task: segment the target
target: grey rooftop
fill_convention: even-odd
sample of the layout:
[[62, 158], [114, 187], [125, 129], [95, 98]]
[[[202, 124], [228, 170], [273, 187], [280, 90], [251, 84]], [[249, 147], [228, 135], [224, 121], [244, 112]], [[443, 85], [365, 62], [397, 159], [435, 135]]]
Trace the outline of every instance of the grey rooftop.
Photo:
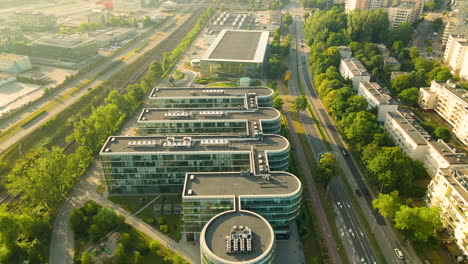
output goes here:
[[268, 43], [269, 31], [238, 30], [222, 30], [221, 32], [214, 41], [202, 57], [201, 60], [222, 61], [252, 62], [263, 63]]
[[368, 92], [372, 94], [373, 98], [375, 98], [381, 105], [386, 104], [391, 105], [395, 105], [396, 101], [386, 92], [385, 92], [379, 84], [375, 82], [361, 82], [360, 85], [362, 85]]
[[460, 150], [453, 146], [448, 144], [442, 140], [438, 139], [440, 140], [433, 142], [429, 142], [429, 146], [442, 156], [443, 156], [446, 161], [450, 164], [467, 164], [468, 166], [468, 158], [466, 154], [466, 153], [461, 152]]
[[[240, 263], [252, 260], [263, 255], [263, 254], [271, 251], [274, 244], [274, 233], [272, 228], [268, 222], [262, 217], [257, 214], [247, 211], [228, 211], [215, 216], [205, 227], [202, 233], [203, 238], [207, 248], [216, 256], [225, 261]], [[233, 226], [246, 226], [252, 230], [252, 250], [253, 251], [235, 254], [230, 254], [226, 253], [226, 244], [225, 240], [226, 236], [230, 235], [232, 230]]]
[[388, 112], [388, 115], [399, 124], [399, 125], [410, 137], [417, 145], [427, 145], [431, 138], [428, 132], [421, 127], [416, 121], [412, 115], [411, 111], [406, 111], [402, 109], [396, 112]]
[[351, 59], [342, 59], [345, 64], [349, 70], [353, 73], [354, 76], [368, 76], [370, 75], [362, 64], [358, 59], [354, 58], [349, 58]]
[[225, 196], [227, 195], [238, 196], [273, 196], [277, 197], [281, 195], [293, 196], [301, 191], [301, 183], [297, 177], [287, 172], [275, 172], [271, 171], [268, 176], [255, 176], [249, 173], [188, 173], [185, 180], [183, 198], [189, 197]]
[[274, 91], [272, 89], [265, 87], [213, 87], [209, 88], [189, 87], [165, 87], [161, 88], [154, 88], [151, 93], [150, 98], [154, 98], [167, 97], [171, 98], [196, 97], [222, 97], [233, 96], [244, 97], [249, 94], [255, 94], [258, 96], [269, 96], [274, 94]]
[[277, 135], [264, 135], [263, 139], [253, 138], [228, 137], [224, 136], [193, 136], [189, 137], [179, 136], [175, 137], [159, 136], [110, 136], [100, 151], [100, 155], [111, 155], [117, 153], [145, 153], [149, 154], [156, 153], [199, 152], [203, 151], [208, 152], [213, 151], [236, 152], [250, 152], [252, 149], [256, 151], [279, 151], [290, 148], [288, 140], [281, 136]]

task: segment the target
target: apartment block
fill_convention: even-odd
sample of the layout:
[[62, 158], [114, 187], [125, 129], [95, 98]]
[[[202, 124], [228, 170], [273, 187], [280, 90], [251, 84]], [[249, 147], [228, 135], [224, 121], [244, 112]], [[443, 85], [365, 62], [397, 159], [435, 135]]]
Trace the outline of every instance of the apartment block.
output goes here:
[[370, 75], [362, 64], [359, 60], [355, 58], [345, 59], [342, 58], [340, 64], [339, 70], [341, 75], [344, 79], [351, 79], [352, 81], [354, 91], [358, 91], [360, 82], [369, 82], [370, 80]]
[[403, 110], [395, 112], [388, 112], [385, 120], [384, 127], [385, 129], [393, 139], [396, 145], [407, 155], [413, 159], [423, 161], [427, 151], [428, 140], [430, 140], [430, 136], [416, 121], [413, 116], [413, 113], [407, 110]]
[[14, 45], [15, 42], [24, 40], [24, 37], [20, 28], [15, 26], [9, 27], [5, 27], [1, 26], [0, 29], [0, 51], [4, 51], [10, 48]]
[[258, 170], [259, 166], [263, 166], [259, 162], [263, 160], [266, 162], [266, 156], [255, 157], [255, 164], [250, 172], [222, 173], [193, 173], [187, 174], [182, 195], [182, 212], [183, 232], [197, 240], [202, 229], [209, 220], [221, 212], [240, 209], [254, 212], [262, 216], [268, 221], [275, 231], [276, 236], [284, 238], [289, 237], [290, 230], [289, 225], [299, 213], [302, 190], [302, 184], [296, 176], [286, 172], [270, 172], [266, 174]]
[[11, 20], [16, 21], [20, 28], [24, 31], [42, 32], [51, 30], [56, 29], [57, 25], [57, 18], [53, 15], [44, 14], [39, 12], [26, 12], [18, 11], [8, 17]]
[[28, 56], [25, 56], [13, 54], [1, 53], [0, 56], [0, 71], [2, 71], [14, 73], [20, 73], [28, 70], [32, 68], [32, 66], [30, 60]]
[[150, 135], [218, 135], [235, 136], [254, 137], [260, 133], [269, 134], [279, 134], [280, 128], [281, 115], [279, 111], [273, 108], [262, 107], [262, 108], [255, 107], [248, 109], [201, 108], [167, 109], [160, 108], [144, 109], [138, 119], [138, 133], [143, 136]]
[[451, 233], [452, 237], [464, 255], [468, 255], [468, 164], [467, 166], [456, 168], [442, 168], [437, 170], [437, 174], [432, 180], [428, 187], [427, 196], [427, 201], [430, 206], [438, 206], [442, 209], [441, 216], [441, 220], [446, 229]]
[[346, 46], [340, 46], [338, 47], [340, 55], [342, 59], [350, 59], [352, 56], [352, 52], [351, 48], [350, 48]]
[[106, 142], [100, 152], [100, 159], [106, 181], [107, 187], [110, 195], [126, 195], [171, 194], [181, 194], [186, 173], [194, 172], [229, 172], [252, 171], [253, 159], [260, 155], [266, 158], [259, 171], [286, 171], [288, 167], [290, 144], [284, 137], [277, 135], [260, 135], [255, 138], [246, 138], [219, 136], [168, 137], [160, 136], [132, 137], [110, 137]]
[[142, 7], [141, 0], [113, 0], [113, 6], [115, 10], [130, 10], [141, 9]]
[[413, 18], [413, 13], [416, 6], [416, 3], [412, 2], [400, 2], [400, 3], [394, 6], [389, 7], [388, 10], [388, 15], [390, 23], [390, 28], [395, 29], [393, 28], [398, 28], [400, 24], [406, 22], [406, 23], [410, 23], [415, 22], [411, 19]]
[[427, 110], [432, 109], [448, 123], [453, 127], [452, 133], [464, 144], [468, 146], [468, 93], [465, 89], [461, 88], [455, 83], [449, 81], [447, 82], [440, 82], [432, 81], [430, 88], [421, 88], [418, 102], [421, 107], [422, 108]]
[[166, 88], [156, 88], [152, 90], [149, 99], [150, 106], [156, 108], [214, 108], [237, 109], [247, 109], [257, 107], [273, 107], [274, 92], [272, 89], [265, 87], [240, 87], [206, 88], [182, 87], [172, 88], [168, 87]]
[[345, 0], [345, 11], [348, 13], [356, 9], [363, 10], [374, 10], [382, 7], [382, 0]]
[[453, 71], [458, 72], [461, 78], [466, 79], [468, 78], [468, 39], [455, 35], [449, 35], [446, 47], [444, 54], [444, 60], [449, 66]]
[[439, 169], [464, 167], [468, 165], [468, 158], [465, 153], [461, 151], [455, 147], [439, 139], [438, 141], [428, 142], [428, 146], [426, 154], [423, 161], [424, 165], [427, 169], [428, 172], [431, 177], [434, 177]]
[[368, 103], [368, 109], [377, 108], [378, 110], [378, 115], [377, 119], [382, 122], [385, 121], [388, 112], [394, 112], [398, 110], [398, 106], [395, 100], [386, 92], [382, 88], [378, 83], [374, 82], [362, 82], [359, 84], [358, 95], [359, 95], [364, 97]]

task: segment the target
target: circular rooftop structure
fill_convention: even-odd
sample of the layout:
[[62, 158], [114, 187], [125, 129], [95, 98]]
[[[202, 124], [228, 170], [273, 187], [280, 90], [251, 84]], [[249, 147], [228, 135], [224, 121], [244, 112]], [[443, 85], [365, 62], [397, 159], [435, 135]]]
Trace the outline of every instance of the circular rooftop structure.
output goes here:
[[230, 211], [221, 213], [215, 216], [206, 224], [201, 233], [200, 238], [201, 259], [203, 264], [211, 263], [222, 264], [242, 263], [249, 264], [254, 264], [271, 263], [274, 257], [275, 237], [274, 232], [270, 224], [261, 216], [253, 212], [240, 210], [242, 211]]

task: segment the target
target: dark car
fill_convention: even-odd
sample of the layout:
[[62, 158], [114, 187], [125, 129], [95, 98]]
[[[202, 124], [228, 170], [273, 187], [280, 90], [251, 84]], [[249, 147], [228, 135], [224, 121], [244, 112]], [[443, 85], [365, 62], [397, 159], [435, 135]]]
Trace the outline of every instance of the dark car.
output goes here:
[[359, 189], [355, 189], [355, 192], [357, 196], [361, 196], [362, 194], [360, 190]]

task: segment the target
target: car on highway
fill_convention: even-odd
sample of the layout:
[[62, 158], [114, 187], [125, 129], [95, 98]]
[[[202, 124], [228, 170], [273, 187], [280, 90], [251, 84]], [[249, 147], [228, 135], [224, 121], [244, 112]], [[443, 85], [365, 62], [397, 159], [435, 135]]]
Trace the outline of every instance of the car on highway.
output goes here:
[[342, 151], [343, 156], [347, 156], [348, 154], [346, 150], [344, 148]]
[[399, 259], [404, 259], [404, 256], [401, 250], [397, 248], [395, 248], [394, 251], [396, 255], [398, 258]]
[[363, 188], [362, 191], [364, 195], [369, 196], [370, 194], [367, 188]]

